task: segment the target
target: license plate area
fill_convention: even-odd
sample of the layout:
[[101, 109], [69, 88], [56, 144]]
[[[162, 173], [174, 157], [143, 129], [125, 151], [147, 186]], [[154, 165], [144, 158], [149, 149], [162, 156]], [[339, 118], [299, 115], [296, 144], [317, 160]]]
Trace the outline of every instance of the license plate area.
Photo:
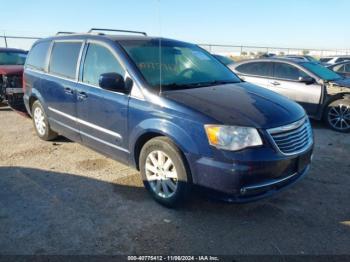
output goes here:
[[311, 152], [308, 153], [303, 155], [299, 157], [298, 156], [297, 165], [297, 172], [300, 173], [303, 171], [310, 162], [311, 154]]

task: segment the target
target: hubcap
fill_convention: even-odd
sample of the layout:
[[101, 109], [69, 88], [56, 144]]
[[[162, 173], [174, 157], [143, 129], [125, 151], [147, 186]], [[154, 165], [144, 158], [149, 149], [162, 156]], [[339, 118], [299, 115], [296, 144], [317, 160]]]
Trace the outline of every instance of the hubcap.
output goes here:
[[44, 120], [44, 114], [41, 108], [40, 107], [36, 107], [34, 111], [34, 120], [36, 129], [41, 136], [45, 135], [46, 128], [46, 124]]
[[339, 130], [345, 130], [350, 128], [350, 107], [349, 105], [345, 105], [341, 104], [337, 106], [335, 106], [330, 108], [328, 115], [328, 120], [332, 127]]
[[178, 176], [175, 167], [171, 158], [161, 151], [152, 151], [147, 157], [145, 167], [146, 177], [153, 191], [159, 196], [163, 198], [168, 198], [172, 196], [175, 192], [177, 188], [178, 184]]

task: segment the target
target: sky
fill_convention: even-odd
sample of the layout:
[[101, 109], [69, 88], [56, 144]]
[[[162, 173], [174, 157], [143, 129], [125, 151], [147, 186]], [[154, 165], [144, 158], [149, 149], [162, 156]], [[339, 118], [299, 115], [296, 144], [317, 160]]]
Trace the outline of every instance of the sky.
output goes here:
[[85, 32], [92, 27], [138, 30], [145, 31], [150, 35], [167, 37], [195, 43], [201, 43], [268, 46], [277, 47], [333, 49], [350, 49], [350, 36], [349, 32], [350, 24], [350, 0], [216, 0], [73, 0], [44, 0], [16, 1], [0, 0], [2, 11], [0, 17], [0, 34], [46, 36], [54, 34], [58, 31], [68, 31]]

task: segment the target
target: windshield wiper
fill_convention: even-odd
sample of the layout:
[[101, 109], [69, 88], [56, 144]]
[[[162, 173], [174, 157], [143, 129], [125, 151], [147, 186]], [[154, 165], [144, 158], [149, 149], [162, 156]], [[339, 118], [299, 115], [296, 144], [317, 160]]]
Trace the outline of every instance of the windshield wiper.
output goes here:
[[220, 85], [224, 84], [237, 83], [237, 81], [231, 80], [216, 80], [212, 81], [204, 82], [193, 83], [183, 84], [173, 83], [160, 86], [165, 90], [178, 89], [191, 88], [195, 88], [211, 86]]

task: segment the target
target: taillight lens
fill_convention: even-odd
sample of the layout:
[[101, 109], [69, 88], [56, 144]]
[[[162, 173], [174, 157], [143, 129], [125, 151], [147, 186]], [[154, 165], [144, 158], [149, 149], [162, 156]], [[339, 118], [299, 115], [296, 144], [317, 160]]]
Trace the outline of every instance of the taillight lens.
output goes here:
[[22, 87], [24, 94], [26, 90], [25, 77], [23, 73], [22, 78]]

